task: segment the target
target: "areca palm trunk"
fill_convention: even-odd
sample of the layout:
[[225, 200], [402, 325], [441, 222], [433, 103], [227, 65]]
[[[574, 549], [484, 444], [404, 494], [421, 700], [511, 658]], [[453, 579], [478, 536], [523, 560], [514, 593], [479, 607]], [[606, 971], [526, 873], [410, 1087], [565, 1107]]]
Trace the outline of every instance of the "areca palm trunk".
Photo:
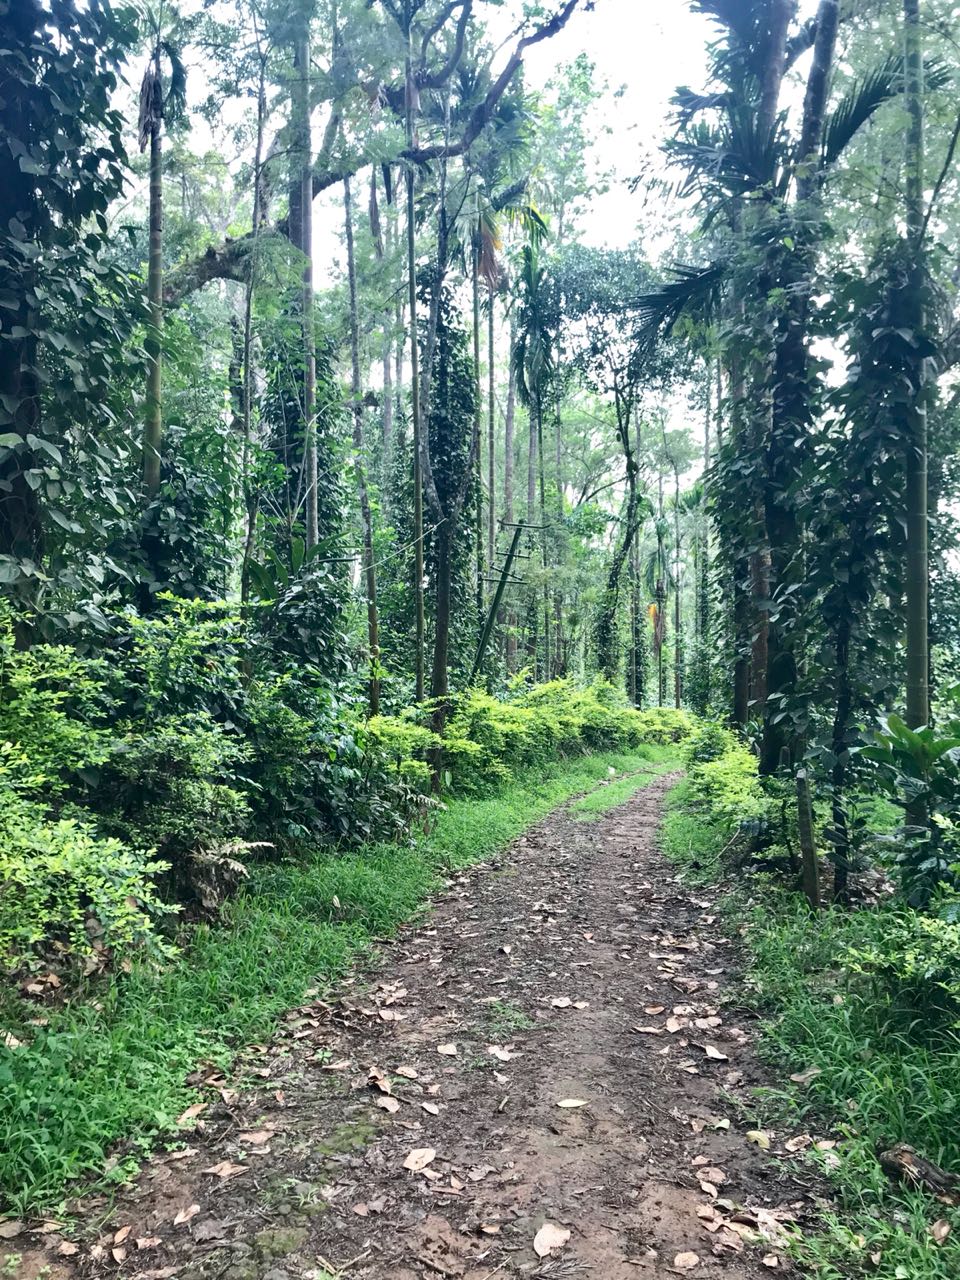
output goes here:
[[359, 346], [359, 324], [351, 184], [348, 177], [343, 185], [348, 278], [351, 363], [351, 396], [352, 400], [354, 463], [356, 473], [362, 526], [363, 564], [368, 624], [368, 656], [369, 660], [368, 707], [370, 717], [377, 716], [380, 710], [379, 641], [376, 571], [374, 559], [372, 516], [366, 477], [364, 445], [362, 385]]
[[[516, 395], [516, 378], [512, 360], [508, 372], [507, 399], [504, 422], [504, 520], [507, 526], [512, 525], [515, 519], [514, 504], [514, 466]], [[508, 673], [516, 669], [517, 644], [516, 630], [517, 618], [514, 609], [507, 611], [507, 632], [505, 650], [505, 662]], [[516, 337], [516, 318], [511, 314], [510, 331], [510, 351], [514, 348]]]
[[[162, 163], [161, 120], [156, 118], [150, 130], [149, 187], [149, 239], [147, 292], [148, 296], [148, 329], [145, 345], [147, 362], [146, 401], [142, 457], [142, 480], [145, 500], [149, 503], [159, 491], [162, 432], [162, 343], [164, 316], [162, 291], [163, 287], [162, 259], [163, 239]], [[157, 90], [159, 94], [159, 69], [157, 69]]]
[[487, 481], [488, 495], [487, 518], [487, 562], [491, 571], [495, 560], [495, 507], [496, 503], [495, 480], [495, 336], [494, 291], [491, 285], [488, 298], [489, 306], [487, 340], [488, 360], [487, 451]]
[[[929, 720], [928, 553], [927, 417], [924, 361], [918, 361], [915, 383], [907, 414], [906, 491], [906, 564], [905, 587], [907, 623], [906, 630], [906, 719], [911, 728], [923, 725]], [[908, 320], [918, 335], [924, 326], [923, 286], [924, 280], [923, 242], [924, 228], [923, 197], [923, 71], [919, 0], [903, 0], [905, 92], [909, 123], [906, 135], [905, 163], [906, 173], [906, 215], [909, 262], [906, 299]]]
[[305, 541], [308, 551], [317, 546], [319, 536], [318, 523], [318, 475], [313, 277], [313, 243], [312, 224], [313, 190], [310, 92], [310, 45], [308, 23], [306, 17], [297, 44], [296, 55], [298, 74], [295, 79], [294, 115], [300, 167], [300, 248], [305, 259], [302, 279], [301, 312], [303, 355], [303, 406]]
[[[423, 515], [422, 434], [418, 335], [417, 328], [417, 298], [415, 230], [415, 172], [412, 164], [408, 164], [406, 174], [406, 207], [407, 261], [411, 374], [411, 414], [413, 429], [413, 490], [415, 637], [415, 696], [417, 702], [423, 702], [425, 691], [424, 649], [425, 645]], [[405, 0], [405, 26], [407, 41], [405, 76], [406, 138], [408, 149], [413, 147], [415, 105], [418, 97], [413, 70], [410, 2]]]

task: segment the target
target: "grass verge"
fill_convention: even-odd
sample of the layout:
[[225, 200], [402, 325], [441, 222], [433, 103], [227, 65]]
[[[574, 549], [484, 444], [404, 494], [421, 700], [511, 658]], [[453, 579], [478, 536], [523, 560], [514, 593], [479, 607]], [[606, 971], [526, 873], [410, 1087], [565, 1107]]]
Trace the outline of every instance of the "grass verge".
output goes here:
[[568, 806], [568, 811], [576, 821], [592, 821], [629, 800], [638, 791], [645, 787], [656, 778], [676, 767], [680, 758], [675, 755], [665, 754], [658, 761], [649, 763], [638, 772], [610, 780], [607, 785], [601, 785], [589, 793], [574, 800]]
[[[560, 804], [610, 778], [609, 769], [631, 774], [666, 752], [650, 746], [625, 754], [604, 754], [570, 760], [522, 777], [489, 798], [451, 799], [430, 830], [410, 846], [374, 845], [345, 856], [319, 852], [312, 860], [257, 869], [246, 891], [231, 902], [218, 925], [192, 928], [179, 958], [162, 970], [136, 964], [130, 973], [92, 983], [56, 1008], [44, 1009], [10, 994], [0, 997], [0, 1027], [22, 1043], [14, 1048], [0, 1046], [0, 1203], [18, 1213], [54, 1209], [72, 1179], [91, 1174], [120, 1182], [160, 1135], [176, 1132], [176, 1118], [197, 1096], [186, 1079], [200, 1061], [227, 1068], [239, 1048], [269, 1037], [283, 1011], [301, 1002], [308, 987], [327, 986], [345, 973], [361, 952], [411, 918], [439, 884], [443, 872], [491, 856]], [[124, 1157], [106, 1157], [122, 1138]]]
[[[880, 1280], [955, 1280], [960, 1274], [960, 1211], [937, 1202], [931, 1194], [891, 1183], [877, 1160], [878, 1152], [902, 1141], [946, 1169], [960, 1170], [960, 1039], [950, 1026], [935, 1032], [923, 1011], [904, 1003], [903, 992], [863, 972], [857, 957], [881, 951], [904, 916], [895, 906], [811, 915], [801, 901], [767, 878], [750, 877], [734, 885], [724, 907], [740, 926], [747, 953], [745, 984], [748, 1001], [763, 1015], [761, 1051], [777, 1066], [781, 1087], [763, 1090], [756, 1099], [760, 1123], [774, 1122], [795, 1132], [836, 1139], [836, 1148], [797, 1158], [817, 1161], [836, 1192], [836, 1207], [823, 1215], [819, 1230], [796, 1241], [795, 1256], [802, 1269], [821, 1280], [850, 1280], [864, 1275]], [[681, 784], [670, 796], [662, 832], [663, 849], [693, 882], [723, 879], [720, 854], [728, 833], [691, 809], [689, 790]], [[935, 1222], [948, 1224], [949, 1233], [938, 1242], [933, 1227]], [[806, 1084], [793, 1084], [788, 1076], [813, 1072]]]

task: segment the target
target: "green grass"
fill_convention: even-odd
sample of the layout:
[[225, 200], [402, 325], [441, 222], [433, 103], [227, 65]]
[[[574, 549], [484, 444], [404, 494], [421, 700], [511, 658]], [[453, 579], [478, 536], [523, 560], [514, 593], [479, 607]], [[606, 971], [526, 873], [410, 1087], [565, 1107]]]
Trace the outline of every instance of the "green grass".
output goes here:
[[[877, 1152], [903, 1140], [945, 1168], [960, 1172], [960, 1038], [948, 1028], [934, 1031], [926, 1010], [905, 1007], [901, 993], [857, 970], [854, 954], [883, 949], [899, 916], [896, 906], [845, 912], [830, 910], [813, 917], [797, 897], [769, 878], [743, 877], [725, 900], [724, 909], [742, 929], [747, 951], [745, 987], [748, 1000], [763, 1016], [761, 1050], [776, 1067], [778, 1087], [762, 1091], [754, 1106], [783, 1133], [805, 1132], [839, 1141], [833, 1153], [816, 1155], [836, 1193], [835, 1208], [824, 1214], [817, 1230], [796, 1241], [795, 1255], [803, 1270], [821, 1280], [850, 1280], [860, 1276], [883, 1280], [955, 1280], [960, 1274], [960, 1211], [941, 1205], [930, 1194], [907, 1190], [889, 1180], [876, 1160]], [[663, 850], [693, 879], [720, 878], [719, 854], [728, 837], [725, 830], [691, 811], [688, 791], [681, 785], [671, 797], [662, 833]], [[936, 1244], [929, 1229], [936, 1219], [947, 1219], [953, 1230], [942, 1244]], [[814, 1068], [821, 1072], [804, 1085], [792, 1084], [788, 1076]]]
[[662, 774], [677, 766], [679, 758], [664, 748], [659, 748], [660, 758], [638, 772], [612, 780], [606, 786], [602, 786], [570, 803], [567, 810], [577, 821], [592, 821], [629, 800], [634, 794]]
[[[608, 779], [610, 769], [630, 774], [657, 757], [659, 749], [643, 748], [630, 753], [576, 758], [521, 778], [495, 797], [451, 800], [413, 847], [376, 845], [348, 855], [318, 854], [313, 860], [258, 869], [247, 890], [229, 904], [220, 924], [192, 929], [180, 957], [162, 970], [137, 964], [129, 974], [91, 984], [56, 1009], [42, 1010], [9, 994], [0, 1006], [0, 1026], [24, 1043], [17, 1049], [0, 1048], [0, 1195], [5, 1208], [20, 1212], [55, 1208], [72, 1179], [91, 1174], [121, 1181], [148, 1147], [176, 1129], [176, 1117], [198, 1096], [185, 1080], [200, 1061], [228, 1067], [239, 1049], [269, 1037], [283, 1012], [301, 1002], [306, 989], [333, 983], [376, 941], [412, 917], [439, 883], [443, 872], [491, 856], [558, 805]], [[121, 1157], [104, 1176], [106, 1156], [122, 1139]], [[40, 1011], [48, 1020], [44, 1026], [30, 1022]]]

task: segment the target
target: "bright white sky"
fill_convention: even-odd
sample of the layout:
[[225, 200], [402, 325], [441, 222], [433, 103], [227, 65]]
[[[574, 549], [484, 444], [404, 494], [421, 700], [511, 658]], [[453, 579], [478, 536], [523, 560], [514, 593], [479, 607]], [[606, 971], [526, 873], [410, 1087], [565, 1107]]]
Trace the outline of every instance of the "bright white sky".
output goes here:
[[[583, 51], [595, 63], [598, 83], [606, 82], [611, 90], [595, 111], [594, 145], [586, 161], [594, 170], [614, 170], [615, 177], [608, 191], [596, 198], [582, 225], [582, 239], [590, 245], [624, 247], [635, 238], [641, 215], [645, 230], [666, 246], [676, 229], [677, 208], [643, 209], [641, 196], [630, 192], [625, 183], [639, 172], [643, 158], [654, 156], [665, 132], [670, 98], [678, 85], [703, 86], [706, 64], [706, 44], [711, 35], [710, 25], [703, 17], [692, 13], [685, 0], [597, 0], [591, 12], [584, 1], [560, 34], [527, 50], [525, 80], [530, 89], [542, 89], [561, 64], [570, 63]], [[315, 203], [315, 244], [318, 286], [338, 276], [342, 214], [338, 190]], [[496, 11], [486, 16], [494, 30], [498, 25]], [[503, 23], [505, 35], [512, 27], [509, 21]], [[623, 93], [615, 98], [614, 91], [623, 87]]]
[[[596, 65], [598, 81], [609, 83], [611, 93], [598, 108], [594, 163], [601, 168], [613, 168], [618, 177], [607, 194], [598, 197], [583, 224], [583, 238], [590, 244], [624, 248], [635, 236], [640, 213], [640, 198], [629, 191], [624, 182], [638, 173], [641, 158], [653, 155], [665, 131], [670, 99], [679, 84], [699, 88], [705, 80], [706, 46], [711, 28], [703, 17], [692, 13], [684, 0], [597, 0], [592, 12], [578, 10], [560, 35], [527, 51], [527, 84], [541, 88], [560, 63], [568, 63], [584, 51]], [[614, 98], [611, 91], [623, 87], [622, 96]]]

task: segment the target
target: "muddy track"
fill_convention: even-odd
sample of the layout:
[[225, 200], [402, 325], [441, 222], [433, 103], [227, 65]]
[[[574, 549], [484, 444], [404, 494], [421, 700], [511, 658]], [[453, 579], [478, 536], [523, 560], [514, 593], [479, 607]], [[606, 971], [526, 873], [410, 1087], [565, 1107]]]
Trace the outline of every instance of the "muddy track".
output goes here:
[[343, 1275], [354, 1280], [480, 1280], [543, 1276], [613, 1280], [680, 1275], [731, 1280], [788, 1273], [781, 1226], [810, 1212], [812, 1191], [759, 1149], [736, 1100], [770, 1078], [752, 1055], [749, 1026], [734, 1001], [735, 945], [722, 932], [710, 894], [681, 888], [656, 848], [663, 797], [675, 779], [663, 776], [616, 810], [587, 823], [556, 812], [494, 862], [456, 875], [427, 917], [381, 949], [379, 967], [344, 985], [335, 997], [291, 1011], [282, 1034], [243, 1059], [257, 1088], [241, 1091], [208, 1071], [207, 1107], [197, 1116], [187, 1152], [158, 1155], [113, 1204], [92, 1196], [78, 1207], [95, 1232], [68, 1257], [55, 1233], [22, 1261], [24, 1277], [53, 1262], [55, 1276], [125, 1275], [154, 1279], [293, 1280]]

